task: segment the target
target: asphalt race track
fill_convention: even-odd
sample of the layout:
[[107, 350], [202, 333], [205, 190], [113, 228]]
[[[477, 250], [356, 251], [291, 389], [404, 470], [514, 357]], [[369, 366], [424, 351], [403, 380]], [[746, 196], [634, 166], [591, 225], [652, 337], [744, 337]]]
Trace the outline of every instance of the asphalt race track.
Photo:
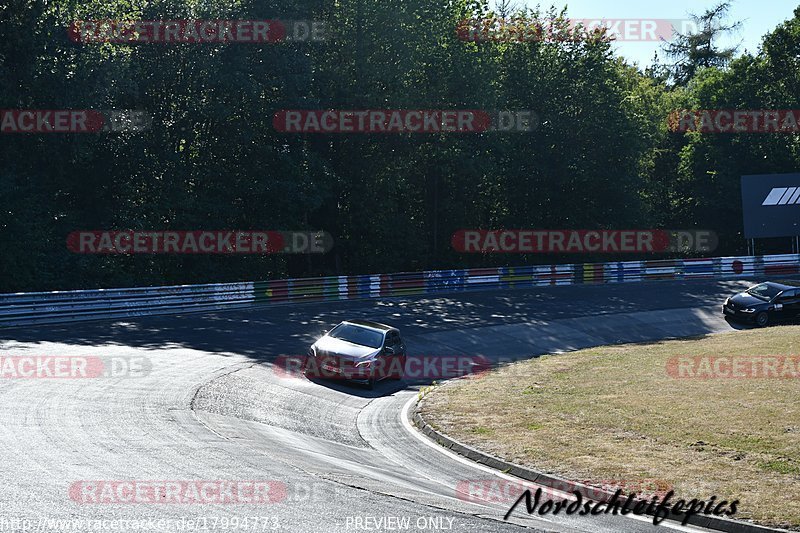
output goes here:
[[[502, 520], [509, 504], [472, 504], [456, 491], [459, 481], [493, 479], [499, 475], [447, 454], [408, 426], [400, 415], [420, 388], [416, 382], [381, 382], [373, 392], [359, 386], [289, 377], [275, 371], [271, 363], [280, 355], [302, 355], [321, 332], [344, 318], [368, 318], [400, 326], [411, 354], [480, 354], [498, 360], [611, 343], [643, 341], [731, 330], [718, 311], [724, 297], [751, 283], [708, 281], [553, 287], [490, 293], [462, 293], [430, 297], [263, 307], [235, 312], [0, 330], [2, 356], [58, 356], [141, 357], [147, 361], [145, 375], [89, 379], [0, 379], [0, 451], [2, 455], [0, 531], [134, 531], [110, 520], [151, 520], [143, 531], [518, 531], [528, 528], [539, 531], [633, 532], [663, 530], [701, 531], [665, 522], [656, 528], [649, 520], [618, 517], [526, 517], [520, 507], [508, 523]], [[286, 494], [269, 504], [85, 503], [69, 491], [77, 481], [251, 480], [281, 482]], [[78, 530], [52, 520], [109, 520], [102, 528], [85, 525]], [[244, 517], [265, 517], [244, 527]], [[186, 521], [206, 516], [204, 523]]]

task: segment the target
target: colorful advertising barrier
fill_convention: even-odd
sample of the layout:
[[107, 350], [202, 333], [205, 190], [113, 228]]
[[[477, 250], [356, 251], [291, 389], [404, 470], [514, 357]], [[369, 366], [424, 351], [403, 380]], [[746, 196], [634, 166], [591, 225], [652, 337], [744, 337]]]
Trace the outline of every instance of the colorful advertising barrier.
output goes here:
[[205, 312], [250, 307], [254, 305], [381, 298], [474, 291], [504, 290], [559, 285], [621, 283], [666, 280], [721, 279], [745, 279], [759, 277], [779, 277], [800, 274], [800, 254], [768, 255], [769, 256], [653, 260], [582, 264], [568, 264], [446, 270], [388, 274], [341, 276], [219, 284], [7, 294], [0, 294], [0, 326], [18, 326], [47, 323], [60, 323], [194, 312]]

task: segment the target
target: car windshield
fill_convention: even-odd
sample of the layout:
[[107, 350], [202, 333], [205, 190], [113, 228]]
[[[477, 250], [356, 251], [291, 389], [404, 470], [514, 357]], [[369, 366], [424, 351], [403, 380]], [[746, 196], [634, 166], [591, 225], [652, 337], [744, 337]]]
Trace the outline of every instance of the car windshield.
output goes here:
[[359, 345], [366, 346], [373, 348], [378, 348], [382, 345], [383, 339], [383, 335], [377, 331], [349, 324], [340, 324], [333, 329], [328, 336]]
[[780, 289], [774, 286], [765, 283], [757, 285], [745, 291], [749, 294], [758, 298], [766, 300], [770, 300], [779, 294], [781, 291]]

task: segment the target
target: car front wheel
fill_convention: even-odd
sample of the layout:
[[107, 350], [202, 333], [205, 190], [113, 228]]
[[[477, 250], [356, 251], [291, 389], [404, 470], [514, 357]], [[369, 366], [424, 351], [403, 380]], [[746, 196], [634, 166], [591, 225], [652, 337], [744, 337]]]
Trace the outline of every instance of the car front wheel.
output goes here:
[[755, 323], [760, 327], [764, 327], [768, 325], [769, 323], [769, 316], [767, 312], [762, 311], [757, 314], [755, 318]]

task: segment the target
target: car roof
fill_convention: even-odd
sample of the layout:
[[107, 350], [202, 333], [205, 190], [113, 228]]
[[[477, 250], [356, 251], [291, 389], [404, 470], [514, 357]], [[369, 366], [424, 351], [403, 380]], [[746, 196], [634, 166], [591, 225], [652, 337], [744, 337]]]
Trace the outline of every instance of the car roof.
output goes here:
[[357, 319], [355, 320], [347, 320], [343, 322], [351, 324], [378, 330], [383, 331], [395, 330], [396, 328], [380, 323], [372, 321], [366, 320]]
[[766, 282], [767, 284], [777, 288], [781, 290], [785, 290], [792, 289], [800, 287], [800, 280], [781, 280], [774, 282]]

